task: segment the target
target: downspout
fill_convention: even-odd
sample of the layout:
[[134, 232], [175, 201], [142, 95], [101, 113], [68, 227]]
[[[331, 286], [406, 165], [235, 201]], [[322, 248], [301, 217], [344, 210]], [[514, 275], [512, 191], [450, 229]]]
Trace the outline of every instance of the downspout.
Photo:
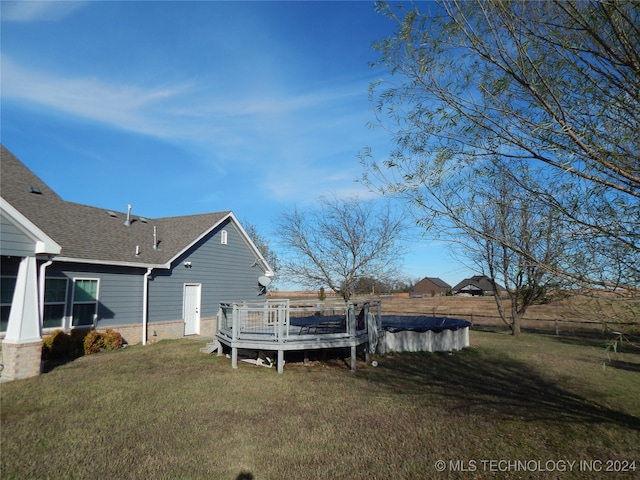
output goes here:
[[51, 260], [49, 260], [40, 265], [39, 277], [38, 278], [39, 282], [38, 289], [38, 306], [40, 326], [40, 333], [42, 334], [44, 310], [45, 283], [45, 274], [46, 268], [54, 262]]
[[147, 334], [148, 312], [148, 279], [153, 269], [149, 267], [143, 277], [143, 308], [142, 331], [142, 345], [146, 345], [147, 339]]

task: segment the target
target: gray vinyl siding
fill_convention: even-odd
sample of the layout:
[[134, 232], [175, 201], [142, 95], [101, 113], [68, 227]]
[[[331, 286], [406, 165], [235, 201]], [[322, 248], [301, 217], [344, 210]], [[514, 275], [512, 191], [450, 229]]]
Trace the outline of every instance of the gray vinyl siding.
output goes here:
[[142, 316], [143, 277], [145, 270], [138, 268], [129, 268], [72, 264], [58, 264], [54, 263], [46, 271], [47, 278], [68, 278], [67, 303], [65, 309], [65, 327], [69, 327], [69, 320], [72, 314], [73, 288], [73, 278], [99, 279], [98, 304], [98, 315], [97, 328], [116, 327], [122, 325], [142, 324]]
[[[255, 301], [264, 300], [265, 296], [259, 296], [258, 278], [264, 274], [264, 270], [257, 264], [255, 255], [234, 223], [225, 222], [174, 261], [170, 269], [155, 268], [149, 278], [148, 323], [183, 319], [184, 284], [201, 284], [201, 318], [208, 318], [217, 316], [220, 301]], [[63, 328], [70, 328], [73, 309], [73, 278], [94, 279], [99, 280], [97, 328], [106, 328], [130, 325], [141, 325], [143, 317], [143, 289], [145, 269], [137, 267], [122, 267], [66, 262], [55, 262], [46, 269], [46, 278], [64, 278], [68, 280]], [[3, 259], [2, 276], [16, 275], [18, 259]], [[227, 233], [227, 244], [221, 244], [221, 233], [224, 229]], [[191, 268], [185, 267], [184, 262], [191, 262]]]
[[[185, 284], [201, 284], [201, 302], [200, 317], [205, 318], [217, 316], [220, 301], [257, 300], [264, 297], [259, 297], [258, 278], [265, 273], [259, 266], [254, 265], [256, 258], [233, 223], [226, 222], [211, 233], [174, 262], [170, 271], [154, 270], [149, 286], [149, 323], [183, 319], [183, 297]], [[224, 229], [227, 233], [227, 245], [221, 244], [221, 233]], [[191, 262], [191, 268], [184, 267], [184, 262]]]
[[0, 230], [2, 234], [0, 238], [0, 250], [3, 256], [16, 256], [20, 257], [33, 256], [35, 253], [35, 242], [14, 225], [10, 220], [3, 215], [0, 215]]

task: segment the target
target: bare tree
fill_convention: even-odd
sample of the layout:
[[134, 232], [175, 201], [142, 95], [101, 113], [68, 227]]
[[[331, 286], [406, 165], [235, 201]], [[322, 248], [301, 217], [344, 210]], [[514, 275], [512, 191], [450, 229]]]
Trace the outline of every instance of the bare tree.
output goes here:
[[272, 276], [270, 285], [272, 289], [276, 287], [279, 277], [279, 259], [277, 254], [273, 249], [269, 240], [268, 240], [259, 233], [255, 225], [248, 222], [243, 222], [243, 226], [247, 234], [251, 239], [275, 274]]
[[[553, 272], [553, 266], [565, 256], [566, 241], [559, 225], [559, 214], [543, 202], [539, 202], [518, 188], [509, 170], [497, 160], [483, 167], [485, 174], [476, 176], [473, 194], [466, 210], [461, 210], [457, 220], [458, 243], [462, 244], [466, 253], [492, 281], [495, 301], [501, 318], [515, 336], [521, 334], [521, 321], [529, 307], [543, 300], [549, 287], [558, 288], [558, 282]], [[504, 291], [499, 292], [498, 282], [504, 286]], [[523, 172], [519, 172], [519, 179], [527, 178]]]
[[354, 293], [359, 278], [387, 279], [397, 277], [398, 261], [402, 258], [401, 243], [405, 227], [402, 217], [394, 213], [388, 204], [382, 206], [373, 201], [363, 201], [356, 197], [341, 199], [335, 198], [322, 198], [316, 206], [302, 210], [296, 208], [282, 214], [277, 223], [277, 233], [284, 252], [281, 271], [288, 279], [314, 289], [327, 286], [348, 301]]
[[527, 256], [529, 263], [577, 284], [636, 293], [640, 282], [640, 24], [640, 3], [620, 1], [448, 1], [426, 5], [427, 12], [379, 3], [378, 10], [398, 25], [395, 34], [376, 43], [375, 48], [383, 55], [379, 63], [391, 73], [391, 80], [372, 85], [371, 95], [379, 115], [378, 123], [389, 130], [397, 146], [386, 160], [375, 161], [371, 151], [364, 151], [365, 181], [389, 195], [405, 196], [420, 222], [441, 234], [455, 233], [466, 220], [460, 213], [473, 207], [478, 181], [482, 184], [483, 162], [499, 157], [514, 179], [510, 186], [543, 211], [553, 213], [557, 230], [563, 237], [563, 259], [548, 260], [534, 252], [526, 252], [520, 247], [531, 229], [524, 230], [517, 236], [500, 238], [500, 247]]

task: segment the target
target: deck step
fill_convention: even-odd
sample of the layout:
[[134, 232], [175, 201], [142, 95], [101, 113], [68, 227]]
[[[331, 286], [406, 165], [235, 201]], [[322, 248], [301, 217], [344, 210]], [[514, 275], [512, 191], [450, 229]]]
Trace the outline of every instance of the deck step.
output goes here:
[[200, 351], [201, 352], [206, 354], [210, 354], [220, 350], [221, 349], [221, 345], [219, 341], [215, 339], [215, 341], [207, 343], [206, 346], [201, 348]]

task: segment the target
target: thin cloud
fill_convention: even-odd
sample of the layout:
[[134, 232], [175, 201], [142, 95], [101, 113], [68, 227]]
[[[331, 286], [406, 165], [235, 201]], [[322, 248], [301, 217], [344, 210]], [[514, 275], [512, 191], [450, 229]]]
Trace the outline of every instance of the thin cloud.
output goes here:
[[[361, 79], [341, 83], [333, 88], [325, 84], [314, 90], [288, 93], [286, 84], [274, 86], [268, 98], [240, 88], [234, 91], [215, 89], [192, 83], [166, 85], [116, 84], [97, 78], [59, 75], [24, 66], [6, 55], [1, 56], [3, 73], [2, 99], [35, 105], [55, 112], [101, 123], [110, 127], [155, 137], [167, 141], [183, 142], [204, 150], [213, 168], [219, 172], [226, 159], [233, 159], [236, 165], [245, 164], [268, 180], [261, 187], [270, 197], [282, 200], [289, 198], [314, 198], [328, 190], [339, 191], [341, 196], [368, 195], [361, 185], [354, 183], [359, 174], [351, 168], [337, 171], [331, 161], [332, 157], [344, 155], [345, 164], [355, 165], [355, 153], [345, 153], [345, 145], [354, 142], [354, 129], [366, 132], [365, 123], [366, 109], [357, 107], [367, 89]], [[272, 158], [287, 174], [286, 178], [272, 178], [273, 170], [264, 162]], [[343, 108], [353, 102], [355, 108]]]
[[337, 198], [344, 198], [357, 196], [361, 199], [366, 199], [378, 197], [378, 195], [370, 191], [360, 183], [356, 183], [357, 171], [352, 167], [348, 167], [336, 173], [336, 166], [329, 164], [317, 166], [302, 166], [280, 167], [277, 172], [269, 171], [261, 187], [272, 198], [279, 200], [295, 199], [300, 202], [312, 202], [327, 192], [333, 192]]
[[104, 123], [131, 131], [158, 136], [172, 134], [169, 125], [160, 118], [152, 116], [163, 102], [169, 101], [184, 93], [189, 89], [189, 85], [175, 86], [164, 88], [143, 88], [138, 86], [110, 85], [96, 79], [86, 78], [66, 78], [58, 77], [21, 66], [4, 54], [1, 59], [2, 65], [2, 95], [4, 99], [15, 99], [46, 107], [53, 110]]
[[60, 1], [49, 0], [45, 1], [1, 1], [2, 22], [25, 22], [48, 21], [57, 21], [84, 7], [87, 2], [79, 1]]
[[[23, 66], [6, 55], [2, 55], [2, 95], [4, 99], [13, 99], [25, 101], [64, 113], [108, 124], [126, 130], [161, 137], [192, 136], [200, 132], [206, 136], [202, 122], [212, 128], [225, 122], [239, 122], [248, 130], [265, 128], [264, 116], [281, 119], [320, 107], [325, 108], [328, 103], [342, 103], [361, 96], [361, 89], [347, 87], [290, 95], [274, 92], [271, 97], [254, 96], [249, 92], [239, 92], [235, 95], [226, 94], [222, 98], [218, 94], [205, 91], [189, 83], [165, 86], [122, 85], [110, 84], [96, 78], [68, 77], [58, 76]], [[274, 125], [266, 125], [269, 131]], [[238, 128], [238, 123], [230, 125]], [[254, 119], [253, 123], [245, 119]]]

